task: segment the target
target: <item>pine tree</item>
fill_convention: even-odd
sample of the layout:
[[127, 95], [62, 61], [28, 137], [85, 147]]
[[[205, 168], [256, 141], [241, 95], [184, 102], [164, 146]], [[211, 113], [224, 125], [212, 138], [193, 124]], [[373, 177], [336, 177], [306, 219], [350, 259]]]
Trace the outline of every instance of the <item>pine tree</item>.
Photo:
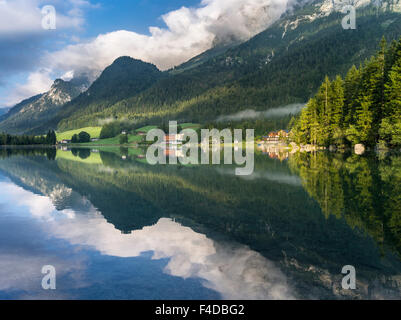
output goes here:
[[393, 120], [401, 119], [401, 47], [400, 50], [400, 57], [394, 65], [389, 73], [389, 80], [385, 87], [386, 87], [386, 116], [389, 116], [393, 118]]
[[401, 40], [397, 43], [392, 43], [389, 49], [383, 38], [379, 52], [358, 69], [354, 65], [349, 71], [344, 81], [339, 76], [331, 82], [327, 76], [318, 91], [309, 102], [298, 121], [295, 122], [293, 128], [297, 128], [292, 134], [300, 141], [325, 146], [333, 143], [337, 145], [345, 143], [345, 137], [350, 144], [362, 143], [371, 146], [384, 142], [393, 146], [401, 145]]
[[344, 119], [344, 83], [341, 77], [338, 75], [331, 85], [331, 95], [330, 99], [331, 109], [330, 135], [330, 143], [341, 144], [343, 143], [342, 122], [343, 117]]
[[344, 99], [343, 124], [344, 127], [348, 127], [355, 123], [355, 118], [357, 106], [357, 98], [359, 95], [361, 80], [361, 74], [360, 69], [357, 69], [355, 65], [349, 70], [346, 76], [344, 83]]
[[388, 82], [385, 86], [386, 100], [385, 113], [386, 117], [381, 121], [380, 132], [380, 139], [388, 144], [393, 146], [397, 145], [401, 145], [401, 53], [399, 58], [396, 62], [389, 73], [388, 78]]

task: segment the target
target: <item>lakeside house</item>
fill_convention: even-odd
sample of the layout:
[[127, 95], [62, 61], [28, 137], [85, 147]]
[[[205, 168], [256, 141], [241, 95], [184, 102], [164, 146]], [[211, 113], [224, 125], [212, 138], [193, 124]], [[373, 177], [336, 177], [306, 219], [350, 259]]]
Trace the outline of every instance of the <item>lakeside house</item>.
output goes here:
[[268, 136], [266, 136], [262, 137], [262, 140], [268, 142], [278, 142], [283, 139], [285, 139], [289, 137], [289, 132], [286, 130], [280, 130], [278, 131], [270, 132]]
[[177, 146], [182, 144], [184, 140], [184, 134], [166, 134], [164, 137], [163, 142], [164, 144], [172, 146]]
[[71, 143], [71, 140], [65, 139], [63, 140], [62, 140], [58, 143], [63, 144], [67, 144]]

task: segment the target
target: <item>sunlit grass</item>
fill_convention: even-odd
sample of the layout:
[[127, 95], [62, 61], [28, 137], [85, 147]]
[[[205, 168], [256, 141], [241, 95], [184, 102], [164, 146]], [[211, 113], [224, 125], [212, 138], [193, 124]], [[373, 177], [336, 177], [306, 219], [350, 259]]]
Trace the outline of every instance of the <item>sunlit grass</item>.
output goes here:
[[61, 159], [66, 160], [73, 161], [90, 164], [103, 164], [101, 158], [100, 153], [97, 153], [91, 152], [89, 157], [84, 159], [78, 156], [75, 156], [71, 151], [67, 151], [57, 150], [56, 160]]
[[78, 134], [83, 131], [87, 132], [91, 137], [92, 138], [99, 138], [102, 127], [86, 127], [84, 128], [83, 128], [67, 131], [59, 133], [56, 133], [57, 139], [57, 141], [66, 140], [71, 140], [71, 139], [74, 134]]

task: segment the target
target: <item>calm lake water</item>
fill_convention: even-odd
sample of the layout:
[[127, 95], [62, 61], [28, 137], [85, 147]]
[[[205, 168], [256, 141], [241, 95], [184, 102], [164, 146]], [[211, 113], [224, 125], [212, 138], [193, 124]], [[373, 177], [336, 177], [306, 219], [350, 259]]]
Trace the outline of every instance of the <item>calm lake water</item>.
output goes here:
[[[149, 166], [143, 158], [141, 149], [78, 150], [24, 150], [0, 150], [0, 299], [366, 299], [401, 298], [401, 155], [369, 155], [365, 156], [316, 154], [293, 155], [288, 159], [277, 155], [255, 154], [255, 173], [248, 177], [237, 177], [232, 166], [183, 166], [177, 165]], [[56, 268], [57, 290], [44, 290], [41, 285], [43, 265], [52, 265]], [[342, 268], [346, 265], [354, 266], [357, 273], [357, 290], [342, 290]]]

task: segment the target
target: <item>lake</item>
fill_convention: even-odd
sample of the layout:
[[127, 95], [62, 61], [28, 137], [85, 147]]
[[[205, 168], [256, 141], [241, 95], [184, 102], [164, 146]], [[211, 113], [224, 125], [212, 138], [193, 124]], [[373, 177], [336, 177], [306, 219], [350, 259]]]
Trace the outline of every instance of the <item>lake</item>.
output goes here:
[[[363, 156], [323, 153], [286, 155], [255, 153], [255, 172], [250, 176], [235, 176], [235, 166], [213, 165], [148, 165], [140, 149], [105, 148], [96, 150], [84, 149], [63, 150], [47, 149], [0, 149], [0, 299], [333, 299], [401, 299], [401, 154], [383, 155], [370, 154]], [[355, 266], [357, 289], [342, 289], [342, 268], [347, 265]], [[51, 265], [56, 270], [56, 290], [42, 289], [42, 267]]]

